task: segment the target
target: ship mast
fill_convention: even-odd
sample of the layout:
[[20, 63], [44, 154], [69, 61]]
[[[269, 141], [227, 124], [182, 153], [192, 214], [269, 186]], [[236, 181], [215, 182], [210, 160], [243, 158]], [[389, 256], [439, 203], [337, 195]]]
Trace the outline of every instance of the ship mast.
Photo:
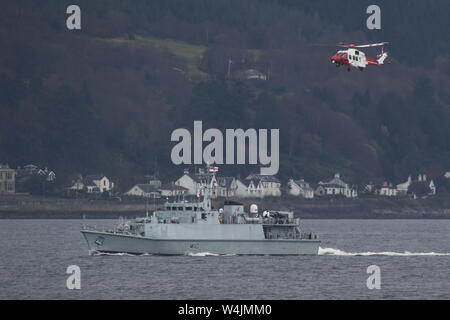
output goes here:
[[218, 173], [218, 167], [215, 167], [207, 165], [206, 168], [206, 175], [207, 179], [206, 184], [204, 191], [203, 206], [205, 210], [211, 210], [211, 193], [213, 189], [213, 183], [215, 179], [214, 178], [217, 171]]

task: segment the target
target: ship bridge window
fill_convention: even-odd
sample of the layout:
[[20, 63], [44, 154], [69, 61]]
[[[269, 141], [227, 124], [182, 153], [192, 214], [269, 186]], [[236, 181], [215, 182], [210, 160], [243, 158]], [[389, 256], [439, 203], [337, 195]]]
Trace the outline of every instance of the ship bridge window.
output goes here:
[[198, 207], [194, 207], [194, 211], [197, 211], [198, 209]]
[[186, 207], [185, 210], [190, 211], [192, 211], [192, 207]]
[[178, 207], [178, 209], [179, 211], [183, 211], [183, 207]]
[[172, 207], [172, 210], [175, 211], [177, 210], [177, 207]]

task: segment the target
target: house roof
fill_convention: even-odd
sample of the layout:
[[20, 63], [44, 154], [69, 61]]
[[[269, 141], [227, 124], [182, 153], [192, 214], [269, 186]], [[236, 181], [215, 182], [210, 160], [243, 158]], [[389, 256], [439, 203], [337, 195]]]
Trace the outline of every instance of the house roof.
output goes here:
[[265, 182], [271, 182], [280, 183], [280, 182], [276, 176], [270, 175], [251, 174], [244, 180], [246, 180], [250, 181], [251, 180]]
[[257, 179], [244, 179], [246, 180], [241, 180], [242, 183], [247, 187], [249, 187], [252, 182], [254, 186], [257, 187], [259, 183], [259, 180]]
[[[194, 181], [197, 183], [200, 183], [206, 181], [210, 178], [210, 175], [209, 174], [199, 173], [194, 174], [190, 173], [185, 173], [185, 175], [189, 177]], [[228, 187], [230, 185], [234, 178], [232, 177], [220, 177], [216, 176], [216, 180], [218, 184], [222, 187], [225, 187], [225, 185]]]
[[419, 195], [426, 195], [430, 193], [431, 191], [430, 186], [430, 182], [426, 181], [415, 181], [413, 182], [412, 182], [408, 189], [408, 193]]
[[234, 179], [233, 177], [216, 177], [217, 182], [220, 187], [225, 188], [230, 188], [232, 183]]
[[146, 184], [138, 184], [134, 187], [136, 187], [140, 188], [143, 192], [147, 193], [158, 192], [159, 190], [154, 185]]
[[313, 189], [310, 184], [303, 179], [299, 180], [293, 180], [293, 182], [297, 184], [300, 187], [306, 190], [313, 190]]
[[10, 166], [7, 164], [0, 164], [0, 169], [4, 170], [5, 171], [16, 171], [13, 169], [8, 167]]
[[91, 186], [95, 187], [97, 185], [93, 182], [96, 181], [101, 180], [106, 175], [87, 175], [83, 180], [83, 184], [86, 186]]
[[177, 185], [176, 184], [172, 182], [173, 183], [168, 183], [160, 187], [159, 190], [169, 190], [173, 191], [174, 190], [188, 190], [187, 188]]
[[192, 179], [194, 182], [199, 183], [200, 183], [200, 178], [197, 174], [187, 173], [186, 173], [182, 176], [186, 176]]
[[28, 165], [27, 165], [22, 168], [19, 167], [17, 170], [17, 173], [18, 177], [27, 176], [31, 176], [35, 174], [39, 169], [37, 166], [30, 164]]
[[86, 186], [94, 186], [95, 188], [96, 184], [92, 181], [94, 180], [90, 179], [84, 178], [83, 180], [83, 184]]
[[340, 178], [339, 174], [336, 174], [334, 177], [334, 178], [327, 182], [320, 182], [318, 183], [326, 187], [335, 187], [333, 188], [341, 187], [345, 187], [346, 185], [346, 183], [342, 180]]
[[106, 177], [105, 175], [101, 174], [96, 174], [92, 175], [88, 175], [84, 178], [87, 180], [92, 180], [90, 181], [96, 180], [100, 180], [104, 177]]
[[322, 186], [326, 188], [344, 188], [344, 186], [340, 184], [334, 183], [323, 183]]

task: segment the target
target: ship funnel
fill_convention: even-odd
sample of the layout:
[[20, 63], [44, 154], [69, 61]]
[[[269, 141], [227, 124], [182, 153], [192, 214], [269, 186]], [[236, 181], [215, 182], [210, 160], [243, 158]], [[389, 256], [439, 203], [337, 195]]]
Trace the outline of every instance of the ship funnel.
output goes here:
[[250, 213], [253, 214], [257, 214], [258, 212], [258, 206], [256, 204], [252, 204], [250, 207]]

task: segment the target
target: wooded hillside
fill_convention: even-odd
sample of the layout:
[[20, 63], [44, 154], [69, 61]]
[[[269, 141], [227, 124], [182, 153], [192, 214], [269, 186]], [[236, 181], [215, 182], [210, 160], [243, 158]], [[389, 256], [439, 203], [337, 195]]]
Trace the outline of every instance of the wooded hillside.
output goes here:
[[[72, 174], [101, 172], [119, 179], [125, 186], [144, 174], [158, 171], [164, 176], [177, 176], [183, 168], [174, 168], [170, 160], [170, 134], [177, 127], [192, 127], [193, 120], [203, 120], [204, 127], [229, 128], [281, 128], [281, 177], [301, 177], [315, 181], [328, 177], [337, 171], [358, 183], [375, 177], [399, 180], [421, 171], [433, 176], [450, 169], [450, 23], [448, 17], [450, 1], [377, 1], [382, 9], [382, 31], [369, 31], [366, 27], [366, 8], [372, 1], [341, 1], [197, 0], [91, 0], [75, 1], [82, 9], [82, 30], [72, 32], [66, 28], [66, 7], [74, 1], [44, 1], [18, 0], [2, 3], [0, 14], [0, 106], [2, 122], [0, 126], [0, 161], [15, 166], [31, 163], [50, 167], [67, 180]], [[370, 68], [362, 72], [334, 68], [328, 58], [338, 49], [331, 45], [341, 42], [354, 43], [389, 41], [392, 65]], [[267, 74], [269, 81], [243, 81], [227, 77], [230, 58], [232, 73], [251, 68]], [[244, 174], [251, 168], [224, 167], [225, 173]], [[366, 53], [372, 57], [379, 52], [370, 48]]]

